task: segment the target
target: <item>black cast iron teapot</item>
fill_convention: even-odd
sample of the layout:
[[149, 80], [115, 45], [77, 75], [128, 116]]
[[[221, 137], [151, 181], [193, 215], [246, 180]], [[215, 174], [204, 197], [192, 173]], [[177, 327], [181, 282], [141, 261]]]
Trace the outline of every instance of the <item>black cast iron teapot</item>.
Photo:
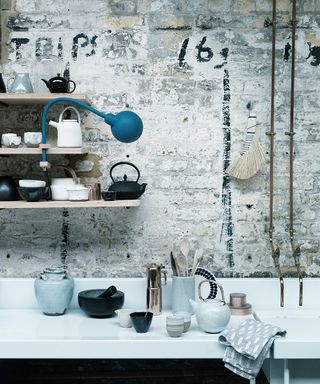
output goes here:
[[[63, 76], [62, 78], [58, 72], [57, 76], [50, 79], [48, 81], [44, 79], [40, 79], [46, 84], [51, 93], [72, 93], [76, 89], [76, 85], [74, 81], [65, 79]], [[70, 90], [69, 84], [73, 84], [73, 88]]]
[[[138, 181], [140, 177], [140, 172], [138, 168], [133, 164], [129, 162], [118, 162], [111, 167], [110, 172], [110, 176], [113, 182], [113, 184], [109, 187], [108, 191], [116, 191], [117, 199], [122, 200], [138, 199], [145, 191], [147, 184], [145, 183], [139, 185]], [[115, 182], [114, 177], [113, 179], [112, 172], [116, 166], [120, 165], [128, 165], [134, 168], [137, 172], [138, 176], [136, 181], [128, 181], [125, 173], [123, 177], [123, 181], [119, 181]]]

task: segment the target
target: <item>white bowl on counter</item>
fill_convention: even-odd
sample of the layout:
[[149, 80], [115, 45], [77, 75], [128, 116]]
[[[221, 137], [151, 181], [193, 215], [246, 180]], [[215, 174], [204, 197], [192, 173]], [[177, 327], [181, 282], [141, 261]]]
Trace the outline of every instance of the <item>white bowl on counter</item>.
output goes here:
[[46, 182], [41, 180], [40, 180], [23, 179], [19, 180], [19, 185], [20, 187], [29, 188], [37, 188], [44, 187], [46, 186]]
[[90, 189], [86, 187], [79, 185], [78, 185], [71, 187], [67, 188], [68, 195], [68, 199], [71, 201], [86, 201], [89, 199], [89, 195]]

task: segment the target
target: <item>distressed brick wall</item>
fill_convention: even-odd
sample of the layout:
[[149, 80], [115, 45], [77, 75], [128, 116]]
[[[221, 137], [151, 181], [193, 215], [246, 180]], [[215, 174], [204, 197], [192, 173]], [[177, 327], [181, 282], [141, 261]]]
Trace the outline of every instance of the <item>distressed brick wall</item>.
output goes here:
[[[0, 212], [0, 275], [5, 276], [34, 276], [44, 266], [66, 261], [75, 276], [143, 276], [145, 263], [152, 260], [168, 264], [169, 243], [189, 236], [194, 249], [201, 246], [205, 249], [204, 265], [218, 274], [226, 276], [270, 276], [275, 274], [268, 244], [268, 159], [262, 172], [251, 180], [239, 181], [226, 177], [224, 170], [228, 158], [234, 159], [239, 153], [244, 135], [248, 102], [252, 102], [259, 121], [259, 139], [268, 154], [269, 140], [264, 133], [269, 129], [271, 49], [271, 0], [201, 0], [197, 1], [163, 0], [93, 0], [89, 1], [1, 0], [2, 71], [7, 79], [16, 72], [31, 72], [35, 61], [49, 53], [58, 55], [71, 66], [71, 78], [77, 82], [79, 92], [87, 92], [96, 107], [114, 113], [125, 108], [134, 110], [143, 118], [145, 130], [139, 142], [127, 145], [117, 142], [99, 119], [92, 115], [83, 114], [84, 139], [91, 152], [87, 158], [52, 158], [53, 163], [73, 163], [84, 180], [100, 181], [105, 189], [110, 184], [109, 169], [114, 162], [127, 159], [137, 165], [148, 188], [139, 209], [45, 210], [5, 210]], [[318, 94], [320, 54], [320, 2], [315, 0], [299, 0], [298, 9], [295, 176], [295, 220], [297, 243], [302, 245], [302, 265], [309, 276], [319, 275], [319, 228], [320, 176], [318, 119], [320, 115]], [[278, 0], [276, 123], [275, 224], [275, 242], [281, 246], [281, 260], [287, 274], [295, 272], [289, 246], [288, 222], [289, 202], [288, 190], [289, 140], [285, 133], [289, 126], [290, 74], [290, 1]], [[0, 126], [2, 132], [38, 129], [40, 108], [36, 107], [1, 109]], [[1, 158], [0, 167], [1, 174], [38, 176], [37, 158]], [[52, 112], [52, 117], [57, 117], [58, 108]]]

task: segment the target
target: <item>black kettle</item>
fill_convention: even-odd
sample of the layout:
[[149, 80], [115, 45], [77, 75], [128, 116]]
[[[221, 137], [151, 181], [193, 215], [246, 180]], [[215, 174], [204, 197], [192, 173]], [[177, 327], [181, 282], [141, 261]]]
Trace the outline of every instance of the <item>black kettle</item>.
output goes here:
[[0, 176], [0, 201], [11, 201], [20, 200], [20, 197], [15, 183], [13, 178], [9, 176]]
[[[118, 162], [111, 167], [110, 172], [110, 176], [113, 182], [113, 184], [109, 187], [108, 191], [115, 191], [117, 194], [117, 199], [121, 200], [125, 200], [138, 199], [145, 191], [147, 184], [145, 183], [141, 184], [137, 183], [140, 177], [140, 172], [138, 168], [133, 164], [129, 162]], [[126, 173], [123, 177], [123, 181], [119, 181], [115, 182], [114, 177], [113, 179], [112, 172], [116, 166], [120, 165], [128, 165], [134, 168], [137, 172], [138, 176], [136, 181], [128, 181]]]
[[[44, 79], [40, 79], [46, 84], [51, 93], [72, 93], [76, 89], [76, 85], [74, 81], [65, 79], [63, 76], [62, 78], [58, 72], [57, 76], [50, 79], [48, 81]], [[73, 88], [70, 90], [69, 84], [73, 84]]]

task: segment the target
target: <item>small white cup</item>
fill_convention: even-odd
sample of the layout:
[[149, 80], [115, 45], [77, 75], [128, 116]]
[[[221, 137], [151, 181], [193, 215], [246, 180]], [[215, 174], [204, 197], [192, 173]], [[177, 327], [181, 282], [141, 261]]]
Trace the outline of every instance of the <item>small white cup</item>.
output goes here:
[[1, 145], [5, 147], [9, 147], [11, 144], [11, 139], [18, 136], [16, 135], [18, 134], [12, 133], [4, 133], [6, 134], [2, 134], [1, 139]]
[[181, 337], [182, 334], [184, 330], [184, 318], [181, 316], [171, 315], [173, 316], [167, 316], [166, 319], [166, 328], [167, 332], [170, 337]]
[[68, 199], [71, 201], [86, 201], [89, 199], [89, 195], [90, 189], [82, 186], [80, 185], [75, 185], [75, 186], [67, 188], [68, 195]]
[[132, 327], [132, 322], [130, 316], [131, 312], [132, 313], [136, 311], [133, 309], [121, 309], [114, 311], [117, 313], [120, 326], [125, 328], [129, 328]]
[[24, 135], [24, 143], [25, 143], [27, 147], [38, 147], [42, 140], [42, 133], [40, 132], [25, 132]]
[[184, 328], [183, 333], [187, 332], [189, 329], [191, 325], [191, 314], [188, 312], [176, 312], [172, 313], [176, 316], [181, 317], [183, 317], [184, 321]]

